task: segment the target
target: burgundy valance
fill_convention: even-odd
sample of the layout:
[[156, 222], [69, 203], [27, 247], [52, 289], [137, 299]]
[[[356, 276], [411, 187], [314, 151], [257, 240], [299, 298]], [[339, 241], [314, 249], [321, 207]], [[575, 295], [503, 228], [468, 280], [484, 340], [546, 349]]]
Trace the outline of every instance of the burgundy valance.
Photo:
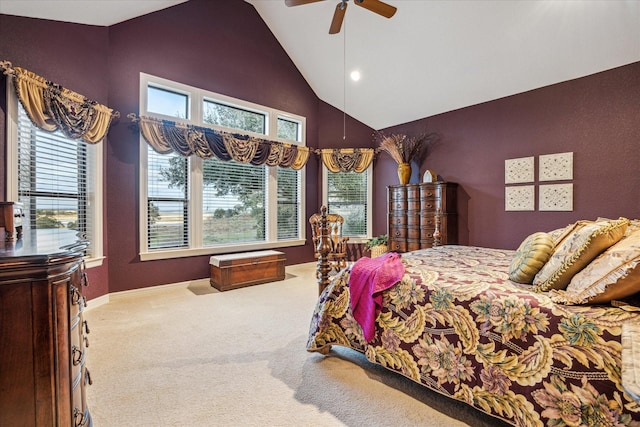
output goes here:
[[104, 138], [108, 131], [113, 118], [118, 117], [120, 113], [48, 80], [28, 70], [18, 67], [13, 67], [10, 61], [0, 61], [0, 66], [3, 70], [4, 74], [12, 77], [17, 97], [34, 125], [46, 131], [53, 132], [60, 129], [67, 137], [74, 139], [80, 138], [88, 143], [98, 143]]
[[250, 163], [256, 165], [278, 166], [298, 170], [306, 165], [310, 152], [308, 147], [274, 141], [247, 135], [223, 132], [210, 128], [197, 126], [171, 121], [142, 116], [138, 117], [134, 114], [128, 114], [130, 119], [138, 123], [142, 136], [155, 151], [161, 154], [165, 154], [173, 152], [183, 156], [195, 155], [205, 159], [215, 157], [225, 161], [232, 159], [241, 163]]
[[334, 173], [343, 172], [352, 172], [362, 173], [367, 169], [373, 160], [376, 153], [374, 148], [332, 148], [318, 150], [324, 164], [328, 170]]

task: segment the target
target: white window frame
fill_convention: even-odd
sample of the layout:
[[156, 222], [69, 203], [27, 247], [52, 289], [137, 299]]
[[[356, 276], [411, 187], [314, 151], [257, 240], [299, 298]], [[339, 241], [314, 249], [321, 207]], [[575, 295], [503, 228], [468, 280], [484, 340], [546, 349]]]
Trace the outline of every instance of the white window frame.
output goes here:
[[[349, 243], [364, 243], [372, 237], [372, 233], [373, 189], [373, 161], [369, 166], [366, 171], [362, 172], [367, 174], [367, 213], [366, 236], [354, 236], [344, 235], [349, 237]], [[332, 173], [328, 169], [323, 163], [322, 168], [322, 182], [323, 180], [322, 203], [324, 206], [328, 206], [328, 174]]]
[[[93, 251], [92, 256], [84, 259], [86, 269], [101, 266], [105, 257], [103, 249], [103, 181], [104, 149], [105, 141], [90, 145], [95, 151], [93, 167], [87, 169], [87, 175], [91, 177], [95, 184], [92, 195], [87, 202], [91, 207], [91, 220], [94, 225], [94, 230], [91, 240]], [[13, 83], [11, 78], [7, 78], [7, 141], [6, 174], [7, 178], [6, 191], [6, 198], [10, 201], [18, 201], [18, 99], [12, 87]]]
[[[189, 215], [188, 248], [148, 249], [147, 240], [147, 230], [148, 212], [147, 208], [148, 144], [140, 134], [139, 216], [140, 220], [139, 227], [140, 257], [142, 261], [185, 257], [233, 252], [297, 246], [306, 244], [305, 209], [305, 183], [306, 175], [303, 168], [300, 174], [300, 185], [299, 238], [290, 240], [277, 240], [277, 197], [269, 197], [269, 191], [276, 191], [277, 175], [277, 167], [267, 167], [268, 173], [266, 197], [267, 203], [267, 211], [275, 213], [266, 217], [265, 227], [268, 238], [263, 242], [236, 243], [231, 245], [203, 246], [203, 218], [201, 214], [203, 206], [203, 160], [196, 156], [189, 156]], [[306, 145], [306, 118], [275, 109], [219, 94], [140, 72], [140, 114], [147, 116], [200, 126], [222, 131], [239, 133], [238, 130], [203, 123], [203, 104], [205, 100], [216, 102], [266, 115], [266, 135], [243, 131], [241, 133], [291, 144]], [[147, 112], [147, 85], [166, 89], [170, 91], [188, 95], [188, 117], [183, 119], [156, 113]], [[301, 127], [300, 141], [296, 142], [278, 139], [275, 135], [278, 118], [300, 123]], [[270, 130], [274, 130], [274, 135], [270, 135]]]

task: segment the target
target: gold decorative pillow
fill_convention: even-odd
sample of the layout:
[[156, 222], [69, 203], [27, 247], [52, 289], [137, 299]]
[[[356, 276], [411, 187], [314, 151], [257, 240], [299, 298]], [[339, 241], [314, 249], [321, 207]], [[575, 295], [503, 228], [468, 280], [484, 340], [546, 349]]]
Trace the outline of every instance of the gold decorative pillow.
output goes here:
[[575, 275], [601, 253], [621, 239], [625, 232], [629, 223], [629, 219], [621, 218], [619, 220], [596, 222], [589, 222], [572, 234], [566, 237], [555, 249], [550, 259], [536, 275], [533, 282], [534, 286], [533, 290], [537, 292], [544, 292], [553, 289], [564, 290]]
[[548, 260], [553, 252], [554, 246], [553, 240], [550, 234], [542, 232], [536, 232], [527, 237], [519, 246], [509, 268], [509, 278], [516, 283], [531, 284], [535, 276]]
[[553, 301], [570, 304], [603, 304], [608, 303], [612, 300], [626, 298], [640, 291], [640, 229], [634, 228], [631, 233], [627, 232], [621, 240], [609, 248], [574, 276], [564, 292], [551, 295]]

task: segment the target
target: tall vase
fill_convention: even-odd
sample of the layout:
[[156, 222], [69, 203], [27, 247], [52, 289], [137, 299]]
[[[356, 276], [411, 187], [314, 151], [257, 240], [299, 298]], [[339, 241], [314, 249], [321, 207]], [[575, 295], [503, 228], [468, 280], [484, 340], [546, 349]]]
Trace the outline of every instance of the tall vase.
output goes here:
[[411, 176], [412, 171], [411, 168], [411, 164], [409, 163], [399, 163], [398, 166], [398, 175], [400, 183], [400, 184], [405, 185], [409, 183]]

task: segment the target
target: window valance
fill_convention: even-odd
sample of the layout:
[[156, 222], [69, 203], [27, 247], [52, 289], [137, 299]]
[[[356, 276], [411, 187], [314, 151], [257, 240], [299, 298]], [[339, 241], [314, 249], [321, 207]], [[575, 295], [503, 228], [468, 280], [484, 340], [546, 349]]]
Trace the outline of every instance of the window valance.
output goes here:
[[155, 151], [161, 154], [175, 152], [183, 156], [195, 155], [205, 159], [215, 157], [225, 161], [231, 160], [258, 165], [278, 166], [298, 170], [306, 165], [310, 152], [309, 148], [292, 144], [278, 142], [246, 135], [224, 132], [209, 128], [189, 125], [171, 121], [142, 116], [138, 117], [134, 113], [127, 115], [131, 120], [138, 123], [142, 136]]
[[339, 149], [335, 148], [333, 149], [324, 149], [318, 150], [324, 164], [328, 170], [334, 173], [341, 172], [349, 172], [353, 171], [358, 173], [362, 173], [369, 167], [375, 156], [376, 151], [372, 148], [349, 148]]
[[31, 120], [37, 127], [50, 132], [60, 130], [68, 137], [74, 139], [80, 138], [88, 143], [98, 143], [104, 138], [109, 129], [112, 119], [119, 116], [119, 112], [113, 110], [94, 101], [90, 100], [79, 94], [50, 81], [28, 70], [18, 67], [13, 67], [9, 61], [0, 61], [0, 65], [5, 75], [13, 77], [13, 84], [18, 98]]

